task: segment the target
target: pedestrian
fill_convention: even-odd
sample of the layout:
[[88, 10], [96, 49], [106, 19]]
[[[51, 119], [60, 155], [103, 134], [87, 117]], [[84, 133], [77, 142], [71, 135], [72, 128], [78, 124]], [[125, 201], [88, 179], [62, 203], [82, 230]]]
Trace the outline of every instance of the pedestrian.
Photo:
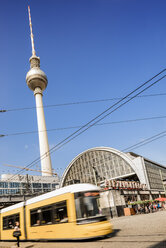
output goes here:
[[150, 208], [150, 212], [153, 213], [153, 204], [151, 202]]
[[140, 209], [140, 205], [138, 205], [138, 214], [140, 214], [141, 210]]
[[17, 247], [21, 247], [19, 245], [19, 240], [20, 242], [19, 237], [21, 236], [21, 232], [19, 226], [19, 222], [17, 222], [19, 221], [15, 222], [14, 233], [13, 231], [13, 236], [17, 238]]
[[145, 207], [145, 213], [148, 213], [148, 208], [146, 204]]
[[156, 202], [153, 206], [154, 212], [156, 212], [157, 208]]

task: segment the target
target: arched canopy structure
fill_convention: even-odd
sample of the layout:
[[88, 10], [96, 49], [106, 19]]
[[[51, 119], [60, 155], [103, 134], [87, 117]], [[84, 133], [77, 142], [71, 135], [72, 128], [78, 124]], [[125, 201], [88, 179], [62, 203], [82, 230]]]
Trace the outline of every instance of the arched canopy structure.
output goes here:
[[115, 149], [107, 147], [98, 147], [92, 148], [87, 150], [75, 157], [67, 167], [63, 175], [61, 183], [61, 187], [71, 184], [76, 183], [90, 183], [95, 184], [100, 183], [106, 179], [131, 178], [141, 182], [141, 175], [139, 175], [138, 169], [132, 159], [126, 154]]

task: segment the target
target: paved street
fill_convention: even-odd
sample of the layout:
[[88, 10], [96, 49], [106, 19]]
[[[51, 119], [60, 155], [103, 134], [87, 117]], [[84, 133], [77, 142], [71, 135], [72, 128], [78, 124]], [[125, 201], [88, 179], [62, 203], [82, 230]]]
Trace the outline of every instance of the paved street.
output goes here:
[[[115, 218], [111, 220], [114, 228], [114, 232], [112, 236], [106, 239], [92, 241], [90, 242], [71, 242], [37, 243], [25, 242], [21, 243], [21, 247], [26, 248], [30, 247], [39, 248], [47, 247], [62, 248], [104, 248], [122, 248], [120, 247], [127, 248], [166, 248], [166, 211], [159, 211], [159, 212], [148, 214], [144, 214], [140, 215]], [[15, 248], [15, 243], [1, 242], [0, 247], [7, 248], [11, 247]]]

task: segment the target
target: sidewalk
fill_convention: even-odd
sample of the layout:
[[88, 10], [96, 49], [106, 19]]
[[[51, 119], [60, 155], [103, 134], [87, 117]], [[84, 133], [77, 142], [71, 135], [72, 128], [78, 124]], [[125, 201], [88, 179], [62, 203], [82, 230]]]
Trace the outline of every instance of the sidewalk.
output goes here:
[[[0, 248], [17, 248], [16, 242], [0, 242]], [[28, 242], [20, 242], [20, 248], [30, 248], [35, 246], [31, 243], [29, 242]]]

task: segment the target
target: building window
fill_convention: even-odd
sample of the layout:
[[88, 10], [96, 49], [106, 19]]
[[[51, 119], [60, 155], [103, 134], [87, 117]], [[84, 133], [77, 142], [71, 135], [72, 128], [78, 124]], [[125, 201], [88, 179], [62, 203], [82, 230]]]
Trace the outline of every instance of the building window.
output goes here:
[[43, 183], [43, 188], [51, 188], [51, 184], [49, 183]]
[[8, 188], [8, 183], [6, 182], [0, 182], [0, 188]]
[[41, 183], [33, 183], [32, 186], [33, 184], [33, 188], [41, 188]]
[[9, 188], [19, 188], [20, 187], [20, 183], [16, 182], [10, 182], [9, 184]]

